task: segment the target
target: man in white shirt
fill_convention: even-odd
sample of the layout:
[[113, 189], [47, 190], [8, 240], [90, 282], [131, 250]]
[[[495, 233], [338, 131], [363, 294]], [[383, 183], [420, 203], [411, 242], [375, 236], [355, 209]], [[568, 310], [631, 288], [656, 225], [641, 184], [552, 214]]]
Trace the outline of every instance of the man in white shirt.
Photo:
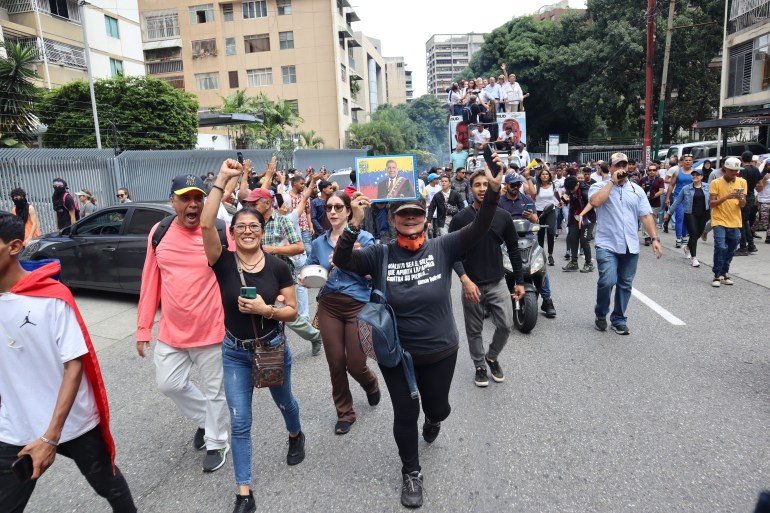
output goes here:
[[500, 87], [501, 94], [500, 98], [501, 102], [497, 105], [499, 106], [498, 112], [504, 111], [507, 104], [508, 98], [513, 92], [513, 88], [509, 81], [508, 81], [503, 73], [498, 76], [498, 84]]
[[471, 136], [473, 141], [474, 151], [474, 157], [478, 156], [479, 151], [483, 151], [484, 145], [490, 143], [491, 135], [488, 129], [482, 124], [478, 124], [471, 132]]
[[489, 109], [497, 109], [498, 104], [500, 104], [502, 92], [500, 87], [495, 77], [493, 76], [489, 78], [489, 82], [485, 89], [487, 97], [489, 101]]
[[[41, 475], [52, 465], [58, 453], [73, 459], [93, 489], [108, 501], [114, 512], [137, 512], [125, 478], [114, 464], [115, 446], [110, 432], [107, 397], [93, 345], [69, 289], [50, 277], [60, 273], [59, 263], [51, 263], [29, 274], [19, 265], [19, 255], [23, 248], [24, 226], [21, 218], [0, 211], [0, 396], [2, 400], [0, 411], [0, 512], [22, 512], [29, 500]], [[31, 473], [20, 478], [14, 473], [29, 464]], [[87, 510], [98, 509], [92, 504]]]
[[526, 143], [520, 142], [517, 146], [516, 154], [519, 158], [520, 165], [522, 168], [526, 167], [530, 164], [531, 160], [528, 152], [526, 149]]

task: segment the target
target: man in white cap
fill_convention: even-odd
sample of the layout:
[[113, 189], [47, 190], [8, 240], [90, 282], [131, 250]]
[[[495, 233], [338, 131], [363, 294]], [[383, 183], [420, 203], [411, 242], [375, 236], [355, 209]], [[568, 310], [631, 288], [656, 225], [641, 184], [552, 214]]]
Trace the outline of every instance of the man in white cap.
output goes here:
[[711, 222], [714, 235], [714, 255], [713, 266], [714, 278], [711, 286], [734, 285], [728, 274], [731, 262], [741, 237], [740, 232], [742, 225], [741, 208], [745, 207], [747, 186], [746, 180], [736, 175], [741, 168], [741, 161], [735, 157], [730, 157], [725, 160], [722, 170], [724, 175], [712, 181], [709, 186], [709, 200], [711, 211]]
[[622, 153], [616, 153], [611, 156], [610, 179], [593, 184], [589, 190], [589, 202], [596, 209], [597, 221], [595, 238], [596, 258], [598, 264], [599, 276], [595, 309], [595, 328], [600, 331], [606, 331], [607, 327], [606, 317], [609, 312], [612, 288], [615, 287], [615, 305], [610, 317], [612, 330], [621, 335], [629, 335], [625, 312], [631, 296], [633, 279], [636, 272], [640, 249], [638, 234], [638, 221], [641, 220], [645, 230], [650, 236], [654, 253], [659, 259], [662, 255], [662, 247], [656, 233], [656, 225], [652, 215], [652, 209], [644, 191], [639, 185], [629, 180], [627, 171], [628, 157]]

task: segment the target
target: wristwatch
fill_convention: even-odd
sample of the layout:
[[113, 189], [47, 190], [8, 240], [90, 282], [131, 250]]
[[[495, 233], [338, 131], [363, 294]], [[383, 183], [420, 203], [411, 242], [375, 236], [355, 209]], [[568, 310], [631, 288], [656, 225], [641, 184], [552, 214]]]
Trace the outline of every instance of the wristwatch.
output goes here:
[[656, 241], [660, 242], [660, 238], [658, 237], [651, 237], [651, 241]]

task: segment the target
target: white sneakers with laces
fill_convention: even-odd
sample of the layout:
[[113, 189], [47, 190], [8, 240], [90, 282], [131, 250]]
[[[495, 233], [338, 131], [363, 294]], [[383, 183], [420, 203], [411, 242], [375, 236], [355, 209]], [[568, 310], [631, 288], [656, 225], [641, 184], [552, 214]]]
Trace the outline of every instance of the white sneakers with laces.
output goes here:
[[691, 263], [692, 267], [700, 267], [700, 264], [697, 258], [696, 257], [692, 257], [692, 259]]
[[691, 253], [689, 247], [690, 246], [684, 245], [683, 248], [684, 258], [691, 258]]

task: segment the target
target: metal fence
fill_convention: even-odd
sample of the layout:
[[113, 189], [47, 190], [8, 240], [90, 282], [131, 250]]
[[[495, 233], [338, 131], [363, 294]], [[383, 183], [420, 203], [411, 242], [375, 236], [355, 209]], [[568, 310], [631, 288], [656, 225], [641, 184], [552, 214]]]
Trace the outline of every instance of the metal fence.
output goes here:
[[[230, 150], [126, 151], [116, 157], [112, 150], [83, 149], [1, 149], [0, 154], [0, 210], [10, 210], [13, 205], [9, 195], [13, 188], [20, 187], [26, 191], [28, 199], [38, 212], [42, 233], [55, 232], [56, 226], [52, 203], [52, 182], [54, 178], [63, 178], [68, 185], [69, 192], [74, 194], [83, 188], [89, 189], [97, 197], [97, 208], [117, 204], [115, 194], [118, 187], [126, 187], [134, 201], [168, 201], [171, 180], [176, 176], [183, 174], [206, 175], [209, 171], [217, 173], [223, 160], [235, 157], [235, 152]], [[275, 154], [278, 158], [279, 169], [297, 168], [303, 169], [310, 164], [317, 169], [324, 164], [332, 171], [331, 163], [355, 167], [355, 157], [365, 155], [367, 150], [290, 150], [278, 152], [266, 150], [242, 150], [245, 159], [251, 159], [254, 169], [263, 170]]]
[[626, 154], [629, 159], [633, 159], [639, 162], [643, 161], [644, 154], [642, 149], [624, 148], [619, 148], [609, 151], [580, 151], [578, 161], [582, 163], [600, 160], [609, 161], [612, 154], [616, 152], [622, 152]]

